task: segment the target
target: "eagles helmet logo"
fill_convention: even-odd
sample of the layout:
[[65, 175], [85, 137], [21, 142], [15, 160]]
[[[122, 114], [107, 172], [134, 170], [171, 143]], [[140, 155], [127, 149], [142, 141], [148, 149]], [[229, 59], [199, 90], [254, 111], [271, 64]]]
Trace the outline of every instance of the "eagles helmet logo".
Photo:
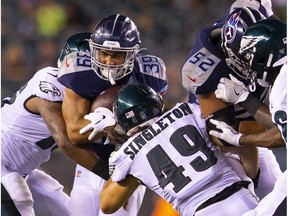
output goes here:
[[48, 94], [50, 91], [51, 93], [54, 97], [56, 96], [60, 96], [61, 94], [60, 90], [53, 84], [49, 82], [44, 81], [40, 81], [39, 87], [41, 91]]

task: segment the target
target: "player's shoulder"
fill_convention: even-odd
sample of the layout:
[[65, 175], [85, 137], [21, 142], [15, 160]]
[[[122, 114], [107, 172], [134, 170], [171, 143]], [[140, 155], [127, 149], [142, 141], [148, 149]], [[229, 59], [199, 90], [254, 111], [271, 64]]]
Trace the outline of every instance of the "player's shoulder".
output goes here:
[[51, 101], [61, 101], [63, 96], [64, 87], [59, 83], [57, 79], [58, 73], [58, 68], [54, 67], [46, 67], [36, 72], [32, 79], [28, 82], [28, 84], [27, 88], [32, 92], [34, 92], [33, 94], [41, 98]]
[[133, 70], [136, 73], [142, 73], [140, 74], [151, 76], [160, 79], [165, 80], [167, 79], [166, 74], [166, 66], [162, 58], [159, 57], [154, 55], [146, 54], [137, 54], [136, 59], [135, 57], [135, 62]]
[[164, 62], [163, 59], [155, 55], [147, 54], [137, 54], [135, 60], [136, 60], [136, 64], [140, 65], [138, 66], [153, 65], [157, 65], [159, 66], [166, 71], [166, 67]]
[[72, 52], [64, 57], [63, 61], [59, 68], [59, 73], [58, 77], [60, 77], [64, 75], [80, 72], [89, 70], [93, 70], [91, 68], [91, 56], [89, 52]]
[[37, 79], [48, 80], [52, 80], [50, 79], [54, 80], [57, 79], [58, 75], [58, 68], [54, 67], [47, 66], [49, 67], [45, 67], [41, 69], [36, 72], [32, 79]]

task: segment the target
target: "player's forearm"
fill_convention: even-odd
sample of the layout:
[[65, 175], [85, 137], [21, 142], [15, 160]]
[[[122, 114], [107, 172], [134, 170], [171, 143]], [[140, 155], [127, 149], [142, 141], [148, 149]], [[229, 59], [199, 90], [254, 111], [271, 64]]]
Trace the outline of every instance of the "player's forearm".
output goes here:
[[272, 121], [272, 117], [270, 111], [269, 112], [269, 107], [265, 105], [264, 105], [260, 107], [256, 113], [254, 117], [257, 122], [259, 123], [267, 129], [273, 128], [275, 126]]
[[83, 118], [84, 119], [80, 119], [77, 121], [73, 121], [67, 122], [66, 126], [67, 130], [67, 133], [70, 140], [72, 144], [76, 145], [79, 144], [85, 144], [90, 143], [92, 142], [88, 140], [89, 133], [88, 133], [81, 135], [79, 131], [85, 126], [91, 122], [89, 121], [88, 121]]
[[130, 175], [128, 175], [125, 179], [120, 181], [121, 182], [113, 182], [110, 178], [103, 187], [101, 192], [100, 195], [100, 207], [103, 212], [103, 213], [108, 214], [114, 213], [116, 211], [122, 206], [126, 203], [129, 198], [137, 188], [140, 184], [140, 181], [136, 178]]
[[253, 117], [257, 122], [267, 129], [269, 129], [273, 127], [274, 125], [272, 121], [271, 115], [269, 109], [269, 107], [263, 103], [259, 101], [259, 99], [250, 94], [249, 94], [248, 98], [243, 102], [239, 103], [239, 105], [246, 109]]
[[245, 171], [250, 178], [254, 179], [257, 175], [259, 170], [258, 159], [258, 149], [254, 146], [230, 146], [228, 147], [224, 146], [220, 146], [221, 151], [225, 152], [226, 153], [230, 153], [239, 155], [241, 159], [241, 162]]
[[114, 202], [111, 201], [116, 199], [113, 197], [117, 197], [113, 190], [113, 184], [116, 184], [112, 182], [111, 178], [107, 180], [107, 181], [103, 187], [101, 192], [100, 195], [100, 207], [104, 214], [111, 214], [118, 210], [121, 206], [122, 205]]
[[63, 117], [65, 122], [67, 134], [72, 144], [79, 144], [88, 143], [88, 134], [81, 135], [79, 132], [81, 128], [85, 126], [90, 123], [90, 121], [85, 119], [84, 120], [84, 116], [90, 112], [91, 103], [89, 100], [78, 95], [70, 89], [66, 88], [65, 90], [65, 94], [62, 105], [62, 109]]
[[281, 134], [279, 130], [275, 125], [274, 127], [261, 133], [256, 134], [244, 135], [240, 137], [239, 144], [242, 145], [253, 145], [257, 146], [270, 148], [281, 147], [285, 146], [285, 144], [281, 136]]

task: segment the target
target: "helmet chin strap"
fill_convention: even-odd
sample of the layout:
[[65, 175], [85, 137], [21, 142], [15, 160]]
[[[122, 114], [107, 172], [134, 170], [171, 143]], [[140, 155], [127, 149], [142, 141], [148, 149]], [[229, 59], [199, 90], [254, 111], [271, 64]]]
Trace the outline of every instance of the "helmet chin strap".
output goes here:
[[256, 84], [257, 83], [253, 82], [252, 83], [248, 85], [248, 88], [250, 92], [254, 92], [256, 89]]
[[109, 80], [112, 85], [115, 85], [116, 83], [114, 79], [113, 80], [112, 76], [109, 76]]

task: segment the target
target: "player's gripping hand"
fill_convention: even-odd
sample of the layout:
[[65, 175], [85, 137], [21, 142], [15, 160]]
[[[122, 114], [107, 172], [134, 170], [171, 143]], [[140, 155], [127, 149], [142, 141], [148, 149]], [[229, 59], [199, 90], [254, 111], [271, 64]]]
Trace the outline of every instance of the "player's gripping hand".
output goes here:
[[116, 121], [115, 120], [114, 115], [109, 109], [102, 107], [98, 107], [92, 112], [84, 116], [84, 119], [90, 120], [91, 122], [80, 130], [80, 134], [83, 134], [91, 130], [93, 130], [90, 134], [88, 138], [88, 140], [92, 140], [96, 135], [98, 133], [101, 131], [103, 131], [106, 127], [115, 125]]
[[247, 88], [243, 83], [233, 76], [234, 75], [229, 74], [230, 78], [230, 79], [224, 77], [220, 79], [220, 83], [217, 85], [217, 89], [215, 92], [216, 98], [218, 98], [224, 101], [225, 102], [236, 104], [242, 102], [246, 100], [249, 94], [249, 90]]
[[221, 130], [223, 132], [220, 132], [215, 130], [211, 130], [210, 129], [209, 134], [225, 141], [235, 146], [239, 146], [239, 140], [242, 135], [242, 134], [236, 131], [235, 129], [224, 122], [213, 119], [210, 119], [210, 122], [216, 126], [216, 128]]

